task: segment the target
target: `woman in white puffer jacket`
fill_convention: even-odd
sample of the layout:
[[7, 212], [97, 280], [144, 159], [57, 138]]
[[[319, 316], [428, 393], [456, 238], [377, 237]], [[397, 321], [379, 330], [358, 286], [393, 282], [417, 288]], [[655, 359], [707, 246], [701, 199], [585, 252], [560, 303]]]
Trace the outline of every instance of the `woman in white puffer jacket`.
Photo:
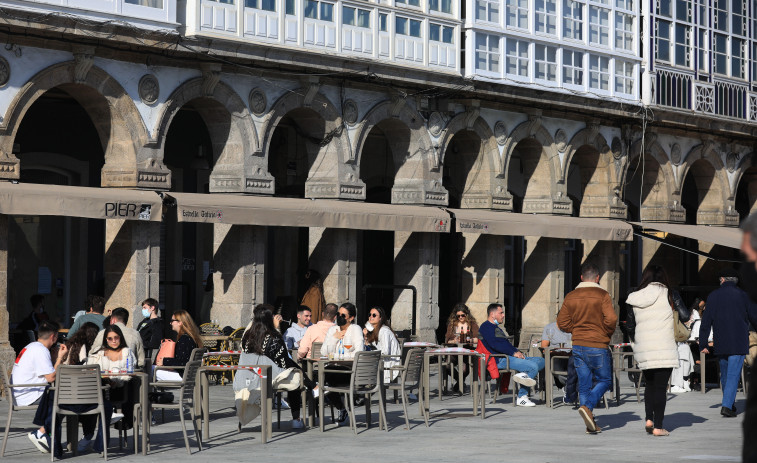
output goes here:
[[635, 334], [632, 344], [635, 358], [644, 374], [646, 382], [645, 399], [646, 422], [645, 429], [648, 433], [658, 436], [666, 436], [670, 434], [663, 427], [667, 386], [673, 368], [678, 366], [678, 353], [673, 331], [673, 311], [669, 294], [669, 285], [667, 276], [662, 266], [650, 265], [644, 271], [637, 291], [630, 293], [626, 302], [633, 307], [636, 323]]

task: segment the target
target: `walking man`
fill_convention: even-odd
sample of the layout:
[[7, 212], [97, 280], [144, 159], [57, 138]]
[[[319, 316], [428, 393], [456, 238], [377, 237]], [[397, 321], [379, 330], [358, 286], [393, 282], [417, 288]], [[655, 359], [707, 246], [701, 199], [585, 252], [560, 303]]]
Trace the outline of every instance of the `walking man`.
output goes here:
[[557, 325], [562, 331], [572, 334], [574, 364], [578, 375], [578, 384], [580, 404], [579, 412], [585, 423], [587, 433], [594, 434], [602, 431], [594, 420], [593, 410], [599, 400], [611, 386], [612, 376], [611, 356], [608, 345], [617, 323], [617, 317], [609, 293], [598, 284], [600, 277], [598, 266], [587, 261], [581, 268], [581, 281], [576, 288], [565, 296], [564, 302], [557, 318]]
[[719, 360], [722, 394], [721, 415], [725, 417], [734, 417], [738, 415], [734, 403], [741, 372], [748, 349], [748, 340], [749, 320], [757, 324], [757, 314], [746, 292], [737, 287], [738, 279], [738, 272], [732, 268], [726, 268], [721, 271], [719, 279], [720, 287], [712, 292], [707, 298], [706, 309], [700, 326], [699, 337], [700, 351], [709, 354], [710, 350], [707, 340], [712, 327], [715, 353]]

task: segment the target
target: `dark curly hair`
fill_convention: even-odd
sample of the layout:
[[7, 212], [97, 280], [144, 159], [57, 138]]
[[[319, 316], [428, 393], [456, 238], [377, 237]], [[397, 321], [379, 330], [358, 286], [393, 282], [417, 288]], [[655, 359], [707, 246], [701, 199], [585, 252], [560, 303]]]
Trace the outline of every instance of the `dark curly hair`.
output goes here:
[[77, 365], [82, 363], [87, 358], [78, 358], [83, 345], [85, 348], [85, 356], [89, 354], [90, 350], [99, 331], [98, 327], [95, 323], [87, 322], [80, 327], [66, 343], [68, 350], [66, 356], [63, 360], [64, 363], [70, 365]]
[[273, 315], [275, 308], [269, 304], [260, 304], [253, 309], [252, 327], [244, 334], [242, 341], [243, 350], [247, 353], [255, 353], [264, 355], [263, 349], [263, 345], [266, 335], [281, 338], [281, 334], [276, 330], [273, 320]]

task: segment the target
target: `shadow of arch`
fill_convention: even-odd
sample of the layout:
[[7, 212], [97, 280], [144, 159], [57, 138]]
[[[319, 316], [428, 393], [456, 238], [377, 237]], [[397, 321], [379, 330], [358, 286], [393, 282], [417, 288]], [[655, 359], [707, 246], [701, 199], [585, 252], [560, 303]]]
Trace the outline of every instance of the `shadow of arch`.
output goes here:
[[641, 142], [637, 141], [631, 148], [628, 163], [624, 172], [621, 184], [622, 188], [622, 198], [629, 208], [629, 218], [633, 220], [669, 220], [668, 208], [674, 197], [674, 176], [667, 155], [657, 141], [648, 143], [643, 158], [641, 154]]
[[93, 66], [82, 80], [76, 81], [76, 64], [74, 60], [50, 66], [34, 75], [18, 93], [8, 107], [0, 133], [2, 140], [0, 150], [6, 153], [12, 153], [12, 145], [21, 122], [32, 104], [49, 90], [57, 87], [65, 91], [83, 107], [92, 120], [103, 147], [105, 163], [104, 169], [111, 166], [126, 167], [136, 169], [142, 147], [150, 140], [144, 123], [132, 99], [126, 92], [118, 81], [101, 68]]
[[[503, 153], [503, 164], [501, 173], [505, 175], [507, 191], [513, 194], [513, 211], [522, 212], [524, 202], [529, 199], [551, 200], [552, 193], [556, 192], [556, 182], [560, 175], [561, 167], [559, 163], [559, 158], [553, 148], [554, 144], [553, 138], [541, 124], [540, 118], [534, 118], [518, 125], [506, 140]], [[532, 176], [537, 172], [549, 172], [549, 176], [535, 179]], [[517, 165], [514, 169], [513, 160]]]
[[742, 168], [741, 173], [736, 181], [737, 187], [736, 189], [735, 204], [736, 209], [739, 214], [739, 219], [742, 220], [752, 213], [757, 211], [757, 166], [749, 166], [751, 167]]
[[564, 175], [568, 195], [574, 202], [573, 216], [607, 216], [611, 215], [610, 206], [623, 206], [618, 202], [612, 205], [612, 200], [616, 195], [613, 189], [619, 188], [615, 173], [613, 153], [606, 140], [601, 134], [589, 128], [585, 128], [578, 132], [568, 144], [565, 160]]

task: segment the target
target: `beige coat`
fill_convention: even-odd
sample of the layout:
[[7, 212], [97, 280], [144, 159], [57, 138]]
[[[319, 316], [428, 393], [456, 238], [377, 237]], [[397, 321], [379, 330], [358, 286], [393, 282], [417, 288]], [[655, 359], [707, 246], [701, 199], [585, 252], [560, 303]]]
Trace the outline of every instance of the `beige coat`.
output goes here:
[[635, 358], [642, 370], [657, 368], [673, 368], [678, 367], [678, 356], [677, 345], [674, 339], [673, 328], [674, 321], [672, 308], [668, 300], [668, 291], [666, 287], [660, 284], [652, 283], [645, 288], [630, 294], [626, 302], [633, 307], [636, 322], [635, 335], [635, 340], [632, 344]]

